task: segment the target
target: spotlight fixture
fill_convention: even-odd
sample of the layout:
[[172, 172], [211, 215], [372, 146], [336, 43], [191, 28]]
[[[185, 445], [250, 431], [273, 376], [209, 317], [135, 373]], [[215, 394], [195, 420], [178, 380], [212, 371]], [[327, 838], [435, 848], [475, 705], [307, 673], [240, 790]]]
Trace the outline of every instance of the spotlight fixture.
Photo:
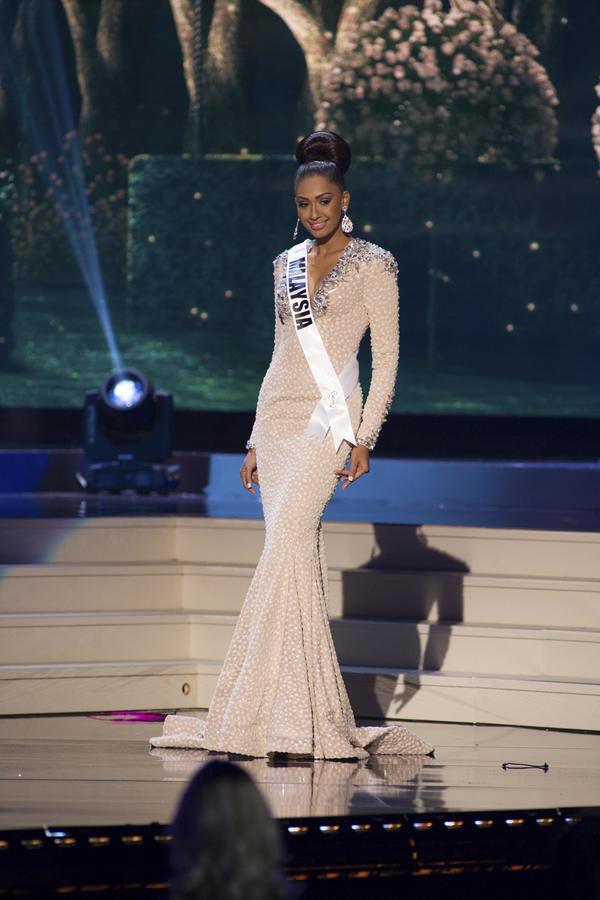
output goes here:
[[139, 494], [148, 494], [153, 491], [164, 494], [178, 486], [179, 466], [166, 463], [172, 452], [173, 407], [172, 394], [155, 389], [144, 375], [136, 368], [125, 368], [110, 374], [100, 390], [86, 391], [84, 410], [84, 452], [86, 463], [86, 474], [79, 476], [80, 483], [92, 494], [102, 490], [114, 493], [132, 489]]

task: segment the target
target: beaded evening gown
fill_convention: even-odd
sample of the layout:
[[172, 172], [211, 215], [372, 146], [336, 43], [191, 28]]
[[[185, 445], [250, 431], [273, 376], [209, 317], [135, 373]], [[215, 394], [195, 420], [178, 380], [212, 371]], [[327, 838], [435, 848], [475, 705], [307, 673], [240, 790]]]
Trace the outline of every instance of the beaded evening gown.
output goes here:
[[[285, 281], [287, 254], [286, 250], [274, 260], [275, 294], [275, 335], [273, 356], [260, 388], [253, 430], [246, 447], [255, 447], [265, 525], [265, 545], [245, 598], [217, 684], [206, 720], [188, 716], [168, 716], [162, 736], [151, 740], [153, 746], [198, 748], [263, 757], [274, 752], [311, 755], [316, 759], [364, 758], [371, 754], [426, 754], [434, 748], [402, 726], [357, 727], [335, 653], [327, 611], [327, 570], [320, 519], [339, 481], [334, 471], [344, 467], [352, 448], [345, 440], [336, 453], [330, 431], [323, 441], [303, 434], [320, 395], [291, 320]], [[399, 348], [397, 265], [391, 253], [368, 241], [352, 237], [331, 272], [322, 281], [311, 300], [315, 321], [335, 370], [339, 373], [357, 351], [366, 329], [370, 327], [373, 369], [369, 393], [364, 408], [360, 382], [346, 400], [357, 442], [373, 449], [394, 396]]]

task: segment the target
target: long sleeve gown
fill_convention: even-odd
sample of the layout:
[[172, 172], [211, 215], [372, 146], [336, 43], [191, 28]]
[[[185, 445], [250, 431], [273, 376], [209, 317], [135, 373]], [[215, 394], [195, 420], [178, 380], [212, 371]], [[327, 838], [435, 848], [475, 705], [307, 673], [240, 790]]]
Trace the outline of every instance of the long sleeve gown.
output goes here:
[[[255, 448], [265, 526], [265, 544], [246, 596], [217, 683], [206, 720], [188, 716], [167, 716], [162, 737], [151, 739], [154, 746], [199, 748], [262, 757], [272, 753], [305, 754], [318, 759], [364, 758], [372, 754], [424, 754], [432, 751], [432, 746], [401, 725], [357, 728], [333, 645], [327, 609], [327, 567], [320, 519], [339, 482], [334, 470], [343, 468], [353, 447], [344, 440], [336, 453], [330, 430], [322, 441], [315, 437], [304, 438], [304, 429], [321, 397], [291, 320], [285, 284], [287, 256], [286, 250], [274, 260], [275, 298], [275, 330], [273, 355], [260, 389], [253, 429], [246, 446]], [[363, 334], [370, 328], [372, 355], [372, 378], [365, 406], [360, 381], [346, 399], [356, 441], [373, 450], [394, 396], [399, 350], [397, 264], [391, 253], [368, 241], [352, 237], [329, 274], [321, 282], [310, 301], [317, 326], [335, 370], [339, 373], [358, 350]]]

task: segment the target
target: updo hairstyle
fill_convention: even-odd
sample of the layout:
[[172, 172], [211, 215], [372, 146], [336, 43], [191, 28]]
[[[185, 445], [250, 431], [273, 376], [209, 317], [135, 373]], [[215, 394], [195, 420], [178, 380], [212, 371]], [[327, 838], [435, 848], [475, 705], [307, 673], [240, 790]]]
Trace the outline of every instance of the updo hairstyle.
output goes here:
[[339, 134], [329, 131], [316, 131], [307, 135], [297, 143], [295, 155], [298, 165], [294, 183], [295, 190], [301, 178], [310, 175], [322, 175], [339, 185], [341, 190], [345, 192], [344, 176], [351, 164], [351, 151], [349, 145]]

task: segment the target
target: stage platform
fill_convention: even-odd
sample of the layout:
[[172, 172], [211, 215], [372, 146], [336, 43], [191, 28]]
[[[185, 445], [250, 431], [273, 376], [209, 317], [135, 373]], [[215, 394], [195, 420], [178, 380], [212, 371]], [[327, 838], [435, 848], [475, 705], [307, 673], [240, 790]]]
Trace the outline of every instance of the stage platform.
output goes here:
[[[410, 877], [410, 897], [550, 897], [557, 849], [571, 830], [596, 817], [600, 800], [600, 472], [598, 463], [374, 459], [370, 474], [346, 491], [337, 490], [323, 517], [332, 631], [345, 683], [358, 721], [404, 721], [437, 746], [435, 759], [370, 758], [366, 763], [239, 760], [258, 781], [285, 833], [289, 876], [310, 889], [307, 897], [405, 897]], [[135, 711], [205, 711], [264, 541], [261, 503], [239, 485], [240, 454], [181, 454], [182, 488], [171, 496], [89, 495], [76, 482], [83, 460], [75, 451], [1, 452], [0, 491], [0, 848], [10, 882], [0, 882], [0, 896], [13, 896], [38, 873], [51, 875], [34, 896], [53, 897], [57, 890], [83, 896], [166, 896], [168, 823], [183, 787], [207, 755], [191, 751], [149, 751], [148, 737], [161, 731], [161, 716], [142, 722]]]
[[[492, 811], [499, 812], [519, 808], [600, 807], [600, 735], [510, 727], [404, 722], [435, 746], [435, 757], [372, 757], [365, 761], [275, 761], [267, 759], [235, 758], [258, 782], [275, 817], [282, 819], [362, 815]], [[162, 731], [161, 721], [138, 721], [130, 712], [71, 716], [5, 717], [0, 719], [0, 776], [2, 783], [0, 830], [69, 826], [169, 823], [182, 790], [199, 766], [214, 756], [203, 751], [152, 749], [147, 740]], [[502, 769], [502, 763], [518, 763], [536, 767], [548, 764], [547, 772], [540, 768]], [[185, 714], [205, 715], [204, 711], [185, 710]]]
[[[325, 520], [398, 524], [463, 525], [475, 527], [587, 531], [600, 531], [600, 460], [556, 460], [385, 458], [373, 453], [370, 472], [345, 491], [338, 488], [326, 510]], [[252, 496], [241, 487], [239, 471], [244, 454], [176, 452], [170, 461], [180, 466], [180, 489], [169, 496], [91, 495], [82, 489], [77, 477], [85, 472], [85, 460], [80, 450], [56, 450], [0, 450], [0, 517], [37, 517], [160, 516], [179, 515], [224, 518], [261, 519], [262, 513], [258, 492]]]
[[[336, 648], [355, 713], [361, 717], [514, 725], [600, 731], [600, 598], [599, 465], [592, 463], [534, 463], [373, 459], [371, 473], [344, 492], [339, 487], [326, 511], [323, 526], [329, 573], [329, 609]], [[88, 495], [79, 487], [76, 477], [84, 462], [76, 451], [11, 451], [2, 455], [0, 506], [0, 715], [71, 713], [120, 708], [206, 708], [264, 541], [260, 495], [246, 493], [239, 481], [240, 454], [181, 454], [182, 490], [169, 496]]]
[[[600, 809], [600, 735], [493, 726], [475, 726], [417, 722], [412, 727], [436, 746], [435, 758], [372, 757], [365, 761], [278, 761], [237, 757], [236, 761], [253, 776], [283, 830], [287, 848], [286, 874], [306, 887], [306, 896], [355, 896], [360, 881], [364, 897], [408, 896], [398, 882], [434, 874], [409, 896], [434, 896], [434, 884], [455, 897], [452, 875], [484, 879], [489, 897], [507, 875], [514, 897], [527, 885], [546, 885], [559, 841], [568, 829]], [[147, 722], [124, 712], [103, 715], [12, 717], [0, 719], [0, 844], [6, 846], [0, 892], [3, 897], [18, 876], [15, 859], [34, 864], [36, 846], [55, 862], [37, 888], [53, 897], [57, 888], [74, 895], [99, 896], [120, 884], [125, 896], [163, 896], [166, 889], [168, 825], [189, 779], [206, 760], [221, 756], [200, 751], [152, 750], [147, 739], [161, 730], [160, 715]], [[104, 866], [113, 848], [122, 853], [115, 870]], [[136, 877], [143, 850], [145, 868]], [[412, 848], [408, 858], [404, 855], [407, 840]]]

